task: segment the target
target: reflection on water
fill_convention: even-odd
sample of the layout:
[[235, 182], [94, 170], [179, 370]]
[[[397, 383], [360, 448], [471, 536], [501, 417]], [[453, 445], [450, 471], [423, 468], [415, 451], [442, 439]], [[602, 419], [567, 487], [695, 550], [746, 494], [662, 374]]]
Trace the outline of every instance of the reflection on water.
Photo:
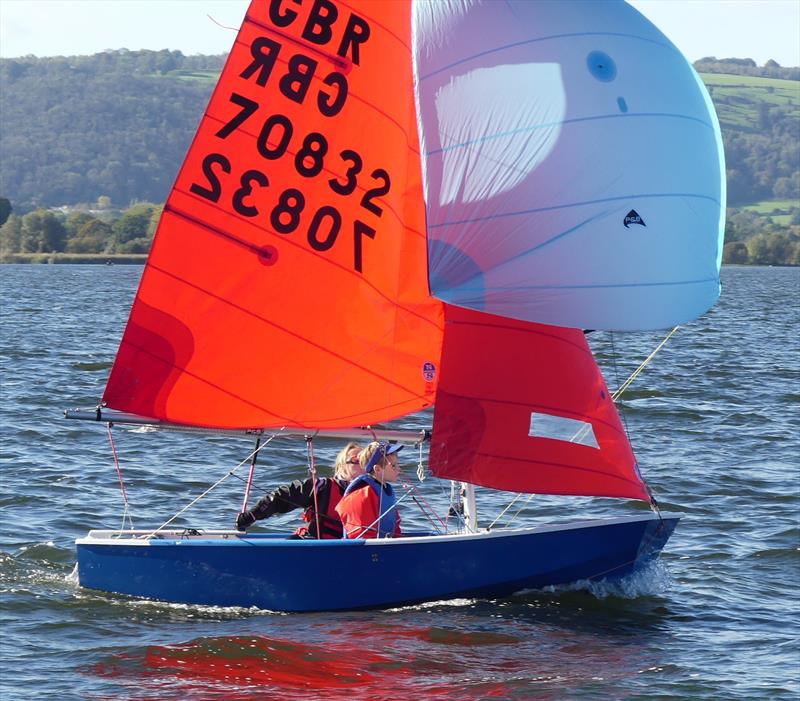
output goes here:
[[659, 649], [650, 643], [662, 633], [662, 619], [669, 615], [662, 601], [653, 598], [599, 600], [585, 592], [545, 595], [525, 595], [502, 601], [449, 603], [385, 613], [317, 614], [269, 618], [269, 633], [198, 637], [185, 642], [146, 646], [108, 655], [83, 672], [129, 689], [136, 688], [141, 698], [246, 698], [255, 691], [303, 699], [396, 698], [531, 698], [561, 698], [562, 684], [587, 690], [657, 671], [661, 665]]

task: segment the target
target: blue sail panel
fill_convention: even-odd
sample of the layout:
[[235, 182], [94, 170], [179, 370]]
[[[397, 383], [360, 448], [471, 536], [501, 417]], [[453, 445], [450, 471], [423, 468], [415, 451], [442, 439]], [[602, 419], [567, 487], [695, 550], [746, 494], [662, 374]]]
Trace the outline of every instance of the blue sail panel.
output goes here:
[[725, 201], [724, 162], [718, 121], [707, 94], [691, 65], [651, 23], [623, 1], [543, 2], [466, 0], [415, 3], [414, 42], [419, 127], [422, 139], [428, 233], [429, 278], [432, 293], [447, 303], [499, 315], [560, 326], [623, 330], [662, 328], [684, 322], [703, 314], [718, 298]]

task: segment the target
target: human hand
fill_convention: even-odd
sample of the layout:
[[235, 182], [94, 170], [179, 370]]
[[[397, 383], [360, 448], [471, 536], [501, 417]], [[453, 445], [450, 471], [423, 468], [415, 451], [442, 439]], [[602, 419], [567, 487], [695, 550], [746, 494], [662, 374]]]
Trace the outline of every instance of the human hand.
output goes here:
[[244, 531], [251, 525], [255, 522], [255, 518], [251, 512], [242, 512], [238, 514], [236, 520], [235, 527], [237, 531]]

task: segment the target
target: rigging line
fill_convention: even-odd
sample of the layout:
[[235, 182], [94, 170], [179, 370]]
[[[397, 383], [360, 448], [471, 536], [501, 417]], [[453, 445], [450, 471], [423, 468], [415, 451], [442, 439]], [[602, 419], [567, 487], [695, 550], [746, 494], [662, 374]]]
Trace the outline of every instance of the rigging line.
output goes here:
[[[401, 483], [401, 486], [411, 494], [412, 500], [416, 503], [420, 510], [431, 522], [438, 532], [442, 531], [436, 524], [432, 517], [432, 516], [436, 518], [442, 527], [446, 527], [445, 521], [437, 514], [435, 510], [418, 490], [418, 487], [414, 485], [406, 483]], [[413, 493], [417, 492], [420, 500], [424, 503], [421, 503]]]
[[441, 523], [441, 519], [435, 514], [432, 515], [426, 511], [426, 510], [417, 498], [412, 493], [411, 498], [420, 510], [421, 512], [427, 519], [438, 534], [442, 534], [442, 530], [440, 526], [436, 522], [433, 517], [434, 515]]
[[276, 433], [270, 436], [260, 447], [253, 450], [249, 455], [197, 497], [154, 530], [142, 536], [143, 540], [153, 537], [203, 498], [235, 473], [241, 467], [255, 456], [257, 452], [262, 449], [280, 434], [286, 427], [284, 426]]
[[[450, 498], [448, 504], [448, 508], [445, 517], [445, 532], [448, 533], [449, 531], [449, 521], [451, 509], [453, 503], [454, 491], [454, 484], [451, 480], [450, 485]], [[442, 493], [444, 490], [442, 484]]]
[[523, 494], [521, 491], [511, 501], [498, 515], [489, 525], [486, 530], [491, 530], [492, 528]]
[[[402, 501], [411, 496], [411, 492], [406, 490], [406, 493], [398, 499], [396, 500], [394, 505], [387, 509], [385, 513], [381, 511], [379, 501], [379, 516], [371, 523], [365, 527], [361, 523], [356, 528], [361, 530], [362, 534], [370, 530], [379, 523], [381, 519], [385, 514], [390, 512], [394, 507], [397, 512], [396, 508]], [[378, 534], [381, 532], [379, 527], [375, 529]], [[363, 535], [358, 537], [363, 539]]]
[[[270, 492], [270, 488], [263, 487], [255, 482], [254, 486], [261, 491], [265, 492], [273, 501], [288, 505], [289, 505], [293, 508], [288, 511], [278, 512], [274, 515], [284, 515], [295, 509], [303, 508], [290, 499], [275, 494], [274, 490]], [[336, 519], [325, 514], [319, 514], [320, 518], [329, 525], [339, 525], [342, 523]], [[246, 478], [233, 474], [228, 476], [230, 476], [244, 483]]]
[[[679, 325], [674, 327], [656, 347], [651, 353], [630, 376], [625, 382], [620, 385], [618, 377], [617, 364], [616, 362], [617, 358], [614, 342], [613, 331], [610, 335], [612, 347], [612, 358], [614, 366], [615, 375], [615, 379], [618, 385], [617, 389], [612, 395], [612, 400], [616, 404], [618, 399], [661, 349], [667, 341], [680, 327]], [[623, 405], [619, 405], [619, 412], [628, 441], [632, 445], [631, 437], [628, 429], [627, 420]], [[646, 485], [644, 479], [640, 480]]]
[[316, 538], [322, 538], [322, 534], [320, 524], [320, 513], [318, 503], [317, 473], [316, 469], [313, 446], [313, 435], [306, 438], [310, 474], [311, 474], [316, 528]]
[[206, 14], [207, 18], [215, 24], [221, 28], [232, 31], [236, 32], [240, 31], [236, 28], [224, 25], [218, 21], [213, 17], [209, 14]]
[[[447, 516], [448, 520], [450, 515], [454, 516], [457, 522], [457, 532], [463, 531], [467, 532], [467, 525], [463, 511], [463, 504], [460, 495], [456, 496], [456, 482], [450, 479], [450, 497], [448, 505], [448, 512]], [[445, 525], [447, 526], [447, 521]]]
[[[614, 341], [614, 335], [612, 330], [609, 334], [611, 344], [612, 360], [615, 378], [618, 389], [621, 387], [619, 379], [619, 375], [617, 361], [617, 356]], [[627, 420], [624, 409], [624, 406], [620, 405], [619, 409], [619, 413], [628, 443], [631, 443], [629, 429], [628, 431]], [[616, 391], [612, 396], [612, 402], [616, 395]]]
[[535, 495], [533, 493], [528, 496], [528, 498], [513, 516], [509, 520], [504, 527], [509, 527], [520, 514]]
[[118, 455], [113, 437], [112, 428], [112, 423], [108, 421], [107, 426], [108, 436], [112, 452], [116, 471], [118, 478], [124, 507], [121, 526], [120, 530], [124, 530], [125, 524], [125, 517], [127, 516], [131, 531], [134, 529], [130, 512], [129, 503], [119, 462]]
[[[455, 482], [450, 481], [450, 491], [448, 504], [448, 508], [446, 516], [445, 525], [446, 532], [449, 532], [449, 521], [451, 514], [455, 515], [457, 513], [454, 509], [455, 501]], [[442, 485], [442, 491], [444, 491], [444, 487]]]
[[658, 345], [652, 352], [631, 375], [612, 395], [612, 400], [616, 401], [619, 397], [644, 369], [648, 365], [669, 339], [681, 326], [675, 326]]
[[257, 437], [255, 447], [246, 484], [245, 492], [241, 512], [247, 512], [247, 507], [251, 490], [260, 444], [260, 437]]

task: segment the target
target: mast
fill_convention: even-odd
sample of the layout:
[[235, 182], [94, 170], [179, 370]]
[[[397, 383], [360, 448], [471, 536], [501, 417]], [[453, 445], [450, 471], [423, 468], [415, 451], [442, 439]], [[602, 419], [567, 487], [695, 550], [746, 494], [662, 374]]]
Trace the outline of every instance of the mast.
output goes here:
[[477, 516], [475, 496], [475, 489], [473, 484], [465, 482], [461, 482], [461, 496], [462, 500], [464, 521], [466, 528], [469, 533], [477, 533]]

